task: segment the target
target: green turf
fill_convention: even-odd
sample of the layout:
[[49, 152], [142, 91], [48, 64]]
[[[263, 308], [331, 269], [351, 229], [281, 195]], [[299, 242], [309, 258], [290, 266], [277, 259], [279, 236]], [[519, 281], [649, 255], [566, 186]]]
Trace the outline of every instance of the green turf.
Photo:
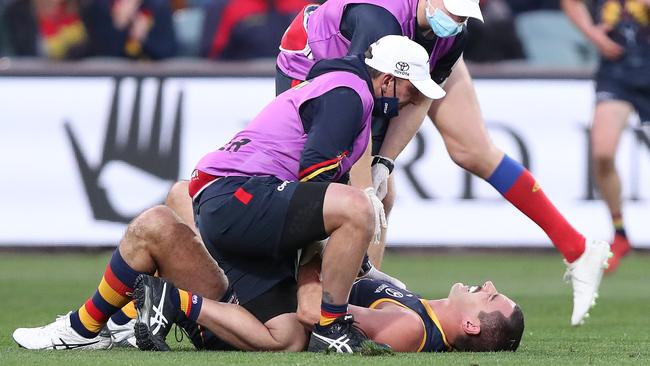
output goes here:
[[15, 327], [43, 325], [53, 320], [55, 316], [77, 308], [93, 291], [110, 254], [78, 255], [49, 254], [27, 255], [0, 253], [0, 297], [3, 303], [0, 312], [0, 365], [53, 364], [116, 365], [146, 364], [267, 365], [373, 365], [378, 364], [391, 365], [448, 364], [471, 365], [501, 364], [524, 365], [550, 364], [555, 365], [575, 364], [586, 365], [650, 364], [650, 286], [648, 282], [650, 255], [634, 255], [626, 259], [616, 275], [604, 280], [598, 305], [592, 312], [592, 317], [584, 327], [570, 328], [570, 287], [561, 281], [564, 266], [556, 255], [424, 255], [412, 256], [388, 254], [384, 269], [388, 272], [399, 274], [413, 290], [431, 298], [444, 297], [453, 282], [478, 283], [487, 279], [493, 280], [499, 290], [507, 294], [520, 303], [525, 313], [526, 327], [521, 347], [517, 353], [473, 354], [403, 354], [387, 357], [268, 353], [212, 352], [193, 352], [186, 343], [174, 346], [180, 351], [164, 354], [145, 353], [134, 350], [86, 351], [28, 351], [17, 348], [10, 336]]

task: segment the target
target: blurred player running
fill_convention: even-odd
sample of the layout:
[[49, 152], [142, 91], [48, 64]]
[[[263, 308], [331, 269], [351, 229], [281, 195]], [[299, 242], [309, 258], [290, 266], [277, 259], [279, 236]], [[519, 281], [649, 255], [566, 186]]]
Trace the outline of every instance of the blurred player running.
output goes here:
[[585, 35], [598, 49], [601, 55], [600, 65], [596, 74], [596, 104], [591, 132], [592, 156], [596, 181], [602, 197], [608, 208], [615, 232], [612, 247], [613, 256], [609, 261], [607, 272], [615, 272], [620, 260], [632, 249], [625, 228], [622, 211], [621, 183], [615, 164], [616, 153], [622, 132], [626, 127], [631, 114], [635, 109], [646, 131], [646, 135], [650, 140], [650, 69], [650, 1], [646, 0], [599, 0], [598, 22], [594, 23], [590, 13], [582, 0], [563, 0], [562, 5], [567, 15]]

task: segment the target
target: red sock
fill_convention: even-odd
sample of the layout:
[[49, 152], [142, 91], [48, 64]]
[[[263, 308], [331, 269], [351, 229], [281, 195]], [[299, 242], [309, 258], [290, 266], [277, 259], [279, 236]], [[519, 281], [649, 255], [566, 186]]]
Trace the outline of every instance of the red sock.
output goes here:
[[569, 263], [573, 262], [581, 256], [585, 249], [585, 239], [564, 217], [550, 201], [532, 175], [527, 169], [524, 169], [521, 174], [515, 181], [508, 191], [503, 194], [504, 197], [545, 231], [555, 246]]

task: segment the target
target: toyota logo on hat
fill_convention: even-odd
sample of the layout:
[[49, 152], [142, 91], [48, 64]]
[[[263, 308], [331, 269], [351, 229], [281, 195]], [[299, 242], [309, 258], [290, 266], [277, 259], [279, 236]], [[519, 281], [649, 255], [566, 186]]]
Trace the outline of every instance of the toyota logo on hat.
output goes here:
[[402, 71], [404, 72], [409, 70], [410, 66], [408, 63], [400, 61], [401, 62], [397, 62], [395, 66], [397, 70]]

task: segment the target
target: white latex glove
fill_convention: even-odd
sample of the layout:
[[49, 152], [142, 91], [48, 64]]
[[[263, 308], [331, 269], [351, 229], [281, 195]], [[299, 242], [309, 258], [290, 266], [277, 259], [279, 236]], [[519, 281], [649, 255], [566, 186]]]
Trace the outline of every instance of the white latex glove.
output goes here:
[[[383, 202], [383, 200], [387, 194], [388, 184], [388, 178], [390, 174], [389, 168], [385, 165], [381, 163], [377, 163], [371, 166], [371, 173], [372, 177], [373, 187], [379, 200]], [[390, 158], [382, 157], [387, 160], [394, 163]]]
[[406, 285], [402, 281], [387, 274], [379, 270], [372, 266], [368, 273], [364, 277], [378, 280], [382, 280], [388, 282], [394, 286], [402, 289], [406, 289]]
[[381, 234], [383, 229], [387, 228], [387, 222], [386, 218], [383, 204], [376, 194], [374, 188], [368, 186], [364, 191], [370, 200], [373, 207], [375, 219], [375, 225], [373, 237], [373, 244], [379, 244], [381, 240]]
[[322, 256], [327, 239], [321, 241], [317, 241], [310, 244], [306, 247], [300, 250], [299, 257], [300, 258], [299, 265], [304, 265], [308, 263], [317, 255]]
[[385, 281], [393, 285], [394, 286], [402, 289], [406, 289], [406, 285], [399, 280], [387, 274], [382, 272], [375, 267], [369, 260], [365, 260], [361, 267], [360, 273], [358, 274], [358, 278], [366, 278]]

